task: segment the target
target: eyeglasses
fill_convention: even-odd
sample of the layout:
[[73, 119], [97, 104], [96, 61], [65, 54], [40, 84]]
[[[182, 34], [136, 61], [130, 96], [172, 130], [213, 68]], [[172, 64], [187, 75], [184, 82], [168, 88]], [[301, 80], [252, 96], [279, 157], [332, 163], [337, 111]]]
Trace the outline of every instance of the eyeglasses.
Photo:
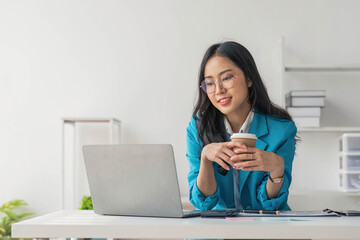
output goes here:
[[200, 88], [202, 88], [202, 89], [205, 93], [210, 94], [214, 92], [216, 88], [216, 82], [218, 82], [221, 87], [227, 89], [228, 89], [232, 88], [234, 83], [234, 79], [241, 75], [240, 73], [239, 75], [233, 76], [228, 76], [218, 80], [219, 81], [214, 81], [207, 79], [202, 81], [201, 84]]

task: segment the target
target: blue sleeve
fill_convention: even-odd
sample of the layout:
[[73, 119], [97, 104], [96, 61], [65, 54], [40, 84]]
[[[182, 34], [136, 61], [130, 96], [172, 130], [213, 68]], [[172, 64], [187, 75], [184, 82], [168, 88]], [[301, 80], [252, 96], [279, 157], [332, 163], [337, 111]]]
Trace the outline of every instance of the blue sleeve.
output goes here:
[[192, 117], [189, 124], [187, 128], [187, 151], [186, 156], [188, 160], [190, 169], [187, 177], [189, 186], [189, 199], [192, 204], [198, 209], [203, 210], [209, 210], [214, 208], [218, 202], [219, 198], [219, 189], [216, 190], [215, 194], [207, 197], [205, 197], [197, 187], [197, 178], [199, 173], [200, 165], [200, 160], [202, 149], [202, 144], [200, 139], [198, 138], [197, 133], [196, 124], [196, 120]]
[[287, 208], [287, 202], [289, 193], [289, 189], [291, 182], [292, 178], [291, 174], [292, 170], [292, 165], [294, 157], [295, 151], [295, 138], [297, 131], [295, 124], [291, 121], [287, 126], [285, 131], [281, 142], [279, 146], [275, 151], [275, 153], [283, 158], [285, 164], [284, 173], [283, 184], [276, 198], [268, 199], [266, 189], [266, 185], [269, 175], [269, 173], [265, 176], [261, 184], [257, 188], [257, 199], [261, 204], [264, 210], [281, 210]]

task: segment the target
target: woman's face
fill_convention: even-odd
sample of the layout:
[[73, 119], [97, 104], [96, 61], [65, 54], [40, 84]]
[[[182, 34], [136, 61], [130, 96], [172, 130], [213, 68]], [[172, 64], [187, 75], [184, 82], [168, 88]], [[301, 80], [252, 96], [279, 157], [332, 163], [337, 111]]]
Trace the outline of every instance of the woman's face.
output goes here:
[[[251, 106], [248, 101], [248, 89], [251, 83], [246, 80], [242, 70], [237, 67], [232, 61], [225, 57], [218, 56], [214, 56], [209, 59], [205, 66], [204, 74], [205, 80], [211, 80], [215, 82], [216, 87], [214, 93], [207, 94], [210, 100], [215, 107], [221, 112], [226, 115], [247, 110], [249, 110]], [[220, 85], [217, 81], [220, 79], [227, 79], [233, 76], [237, 76], [234, 80], [232, 88], [226, 89]]]

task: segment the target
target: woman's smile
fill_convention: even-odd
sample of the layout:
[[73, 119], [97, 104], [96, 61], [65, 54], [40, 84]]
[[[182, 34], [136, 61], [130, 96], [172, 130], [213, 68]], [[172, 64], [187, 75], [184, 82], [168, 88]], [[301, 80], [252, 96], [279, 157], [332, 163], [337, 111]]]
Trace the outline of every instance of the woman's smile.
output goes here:
[[224, 106], [231, 102], [232, 97], [223, 97], [225, 98], [220, 98], [218, 101], [218, 103], [222, 106]]

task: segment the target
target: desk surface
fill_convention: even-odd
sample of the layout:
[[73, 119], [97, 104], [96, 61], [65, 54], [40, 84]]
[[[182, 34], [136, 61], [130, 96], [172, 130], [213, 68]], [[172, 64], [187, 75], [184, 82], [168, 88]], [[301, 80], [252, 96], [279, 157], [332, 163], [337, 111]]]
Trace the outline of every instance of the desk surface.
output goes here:
[[131, 217], [98, 215], [91, 211], [69, 211], [63, 210], [30, 219], [12, 225], [12, 229], [13, 237], [46, 238], [64, 237], [81, 238], [154, 238], [158, 239], [165, 238], [226, 238], [231, 239], [238, 238], [257, 239], [261, 238], [272, 239], [270, 238], [313, 239], [359, 239], [360, 233], [360, 217], [332, 217], [294, 218], [286, 218], [262, 217], [231, 221], [225, 219], [193, 218], [178, 219], [168, 218]]

